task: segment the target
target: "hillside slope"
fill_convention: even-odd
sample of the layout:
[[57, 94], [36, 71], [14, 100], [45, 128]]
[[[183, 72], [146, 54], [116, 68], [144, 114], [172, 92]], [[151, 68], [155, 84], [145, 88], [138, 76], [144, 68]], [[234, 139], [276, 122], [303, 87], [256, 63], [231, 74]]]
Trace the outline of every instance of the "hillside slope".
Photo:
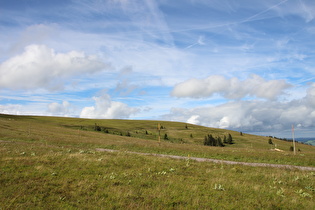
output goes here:
[[[289, 150], [293, 143], [271, 138], [273, 144], [269, 144], [269, 137], [265, 137], [246, 134], [228, 130], [212, 128], [178, 122], [158, 121], [136, 120], [108, 120], [53, 117], [29, 116], [22, 116], [6, 115], [0, 114], [0, 141], [27, 142], [31, 142], [39, 144], [64, 146], [73, 147], [82, 147], [91, 149], [100, 147], [105, 148], [123, 150], [189, 156], [212, 158], [250, 162], [255, 162], [276, 163], [309, 166], [315, 166], [315, 147], [298, 143], [296, 148], [300, 151], [295, 155]], [[227, 144], [223, 147], [203, 146], [204, 137], [209, 134], [222, 138], [230, 133], [233, 138], [233, 144]], [[161, 142], [158, 141], [158, 125], [161, 126], [160, 134], [161, 138]], [[272, 150], [276, 147], [278, 151]], [[166, 134], [167, 139], [164, 138]]]
[[[314, 167], [315, 147], [298, 143], [300, 151], [295, 155], [289, 149], [291, 143], [274, 139], [271, 140], [283, 151], [270, 150], [276, 146], [268, 144], [269, 138], [245, 134], [241, 136], [238, 132], [203, 127], [181, 123], [170, 122], [120, 120], [93, 120], [74, 118], [66, 118], [0, 115], [0, 209], [194, 209], [314, 209], [315, 183], [315, 172], [302, 170], [298, 165]], [[233, 136], [234, 144], [223, 147], [203, 146], [203, 139], [206, 134], [221, 135], [229, 133]], [[161, 134], [168, 134], [170, 140], [157, 140], [158, 133], [157, 126], [159, 122], [163, 127]], [[258, 162], [295, 165], [295, 167], [276, 168]], [[222, 160], [238, 161], [238, 165], [231, 165]], [[265, 167], [253, 167], [253, 165], [262, 165]]]

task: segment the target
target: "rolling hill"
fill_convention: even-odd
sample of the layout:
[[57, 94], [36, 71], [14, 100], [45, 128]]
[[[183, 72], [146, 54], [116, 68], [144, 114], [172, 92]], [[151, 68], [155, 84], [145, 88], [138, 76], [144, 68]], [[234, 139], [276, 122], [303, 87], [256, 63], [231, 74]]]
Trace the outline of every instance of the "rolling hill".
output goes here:
[[[267, 164], [281, 164], [314, 167], [315, 146], [297, 143], [297, 155], [289, 150], [293, 143], [285, 141], [231, 131], [176, 122], [133, 120], [102, 120], [73, 118], [5, 115], [1, 114], [0, 119], [0, 195], [0, 209], [97, 209], [101, 208], [112, 209], [249, 209], [257, 208], [266, 209], [314, 209], [315, 175], [313, 171], [284, 168], [272, 168]], [[215, 137], [233, 136], [233, 144], [227, 144], [223, 147], [204, 146], [204, 137], [210, 134]], [[258, 167], [243, 165], [229, 165], [222, 162], [197, 162], [205, 158], [252, 163], [269, 163]], [[158, 141], [158, 125], [161, 126], [160, 135], [162, 141]], [[169, 158], [170, 155], [182, 157], [175, 159]], [[113, 150], [118, 152], [103, 152]]]
[[[140, 120], [90, 119], [55, 117], [3, 115], [0, 115], [0, 126], [1, 132], [0, 140], [5, 141], [21, 141], [42, 143], [56, 145], [83, 145], [92, 148], [102, 147], [112, 149], [171, 154], [187, 156], [205, 157], [250, 162], [255, 162], [278, 163], [309, 166], [315, 166], [312, 155], [315, 155], [315, 149], [313, 146], [297, 143], [297, 148], [300, 152], [295, 157], [290, 149], [293, 143], [272, 138], [241, 133], [235, 131], [206, 127], [178, 122]], [[205, 136], [210, 134], [215, 137], [220, 137], [222, 139], [229, 134], [233, 137], [233, 144], [225, 144], [225, 147], [212, 147], [203, 145]], [[160, 125], [160, 144], [158, 140], [159, 133], [157, 126]], [[270, 138], [273, 144], [269, 144]], [[276, 148], [278, 151], [272, 150]]]

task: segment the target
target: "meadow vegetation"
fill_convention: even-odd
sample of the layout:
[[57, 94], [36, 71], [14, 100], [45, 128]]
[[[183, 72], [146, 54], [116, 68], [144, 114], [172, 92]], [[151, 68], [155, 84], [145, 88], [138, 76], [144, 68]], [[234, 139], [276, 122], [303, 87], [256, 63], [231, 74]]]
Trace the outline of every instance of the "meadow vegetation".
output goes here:
[[[123, 120], [98, 120], [71, 118], [0, 115], [0, 209], [54, 209], [58, 208], [77, 209], [98, 209], [102, 208], [111, 209], [229, 209], [314, 209], [315, 184], [315, 171], [234, 165], [192, 161], [189, 157], [201, 157], [250, 162], [259, 162], [308, 166], [315, 167], [315, 146], [296, 144], [300, 151], [295, 156], [290, 149], [291, 143], [272, 138], [273, 145], [269, 143], [269, 138], [231, 131], [175, 122], [167, 122]], [[204, 146], [204, 137], [210, 134], [216, 137], [233, 136], [233, 144], [227, 144], [223, 147]], [[126, 153], [125, 151], [180, 155], [188, 158], [181, 160]], [[96, 147], [120, 150], [115, 153], [97, 151]], [[161, 123], [161, 144], [157, 140], [157, 123]], [[273, 150], [276, 146], [281, 152]], [[166, 133], [169, 139], [163, 139]]]

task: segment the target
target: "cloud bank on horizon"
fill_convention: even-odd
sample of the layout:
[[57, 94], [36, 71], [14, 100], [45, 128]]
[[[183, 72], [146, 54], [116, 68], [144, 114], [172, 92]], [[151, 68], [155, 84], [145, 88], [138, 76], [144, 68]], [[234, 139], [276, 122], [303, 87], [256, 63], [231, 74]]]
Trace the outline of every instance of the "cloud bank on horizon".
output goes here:
[[12, 114], [61, 116], [91, 118], [102, 118], [172, 120], [265, 135], [275, 135], [281, 137], [290, 137], [291, 124], [295, 126], [297, 137], [315, 137], [315, 3], [311, 0], [269, 0], [263, 1], [235, 0], [193, 1], [188, 0], [178, 1], [152, 0], [126, 1], [122, 0], [42, 1], [31, 1], [3, 0], [0, 4], [0, 81], [0, 113]]

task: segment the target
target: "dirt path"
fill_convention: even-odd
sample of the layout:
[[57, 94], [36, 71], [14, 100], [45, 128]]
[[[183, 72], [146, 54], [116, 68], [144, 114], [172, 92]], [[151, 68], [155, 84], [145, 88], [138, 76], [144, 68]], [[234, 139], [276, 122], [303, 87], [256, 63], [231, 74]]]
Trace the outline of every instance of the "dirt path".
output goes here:
[[[151, 153], [142, 153], [138, 152], [124, 151], [127, 153], [143, 155], [147, 155], [154, 156], [170, 158], [177, 159], [189, 159], [194, 160], [200, 162], [209, 162], [220, 163], [238, 165], [244, 165], [258, 167], [272, 167], [279, 168], [296, 169], [308, 171], [315, 171], [315, 167], [298, 166], [290, 165], [275, 164], [263, 163], [254, 163], [244, 162], [232, 161], [213, 159], [208, 158], [188, 157], [172, 155], [159, 154]], [[96, 148], [97, 151], [106, 152], [121, 152], [118, 150], [104, 149], [100, 148]]]

